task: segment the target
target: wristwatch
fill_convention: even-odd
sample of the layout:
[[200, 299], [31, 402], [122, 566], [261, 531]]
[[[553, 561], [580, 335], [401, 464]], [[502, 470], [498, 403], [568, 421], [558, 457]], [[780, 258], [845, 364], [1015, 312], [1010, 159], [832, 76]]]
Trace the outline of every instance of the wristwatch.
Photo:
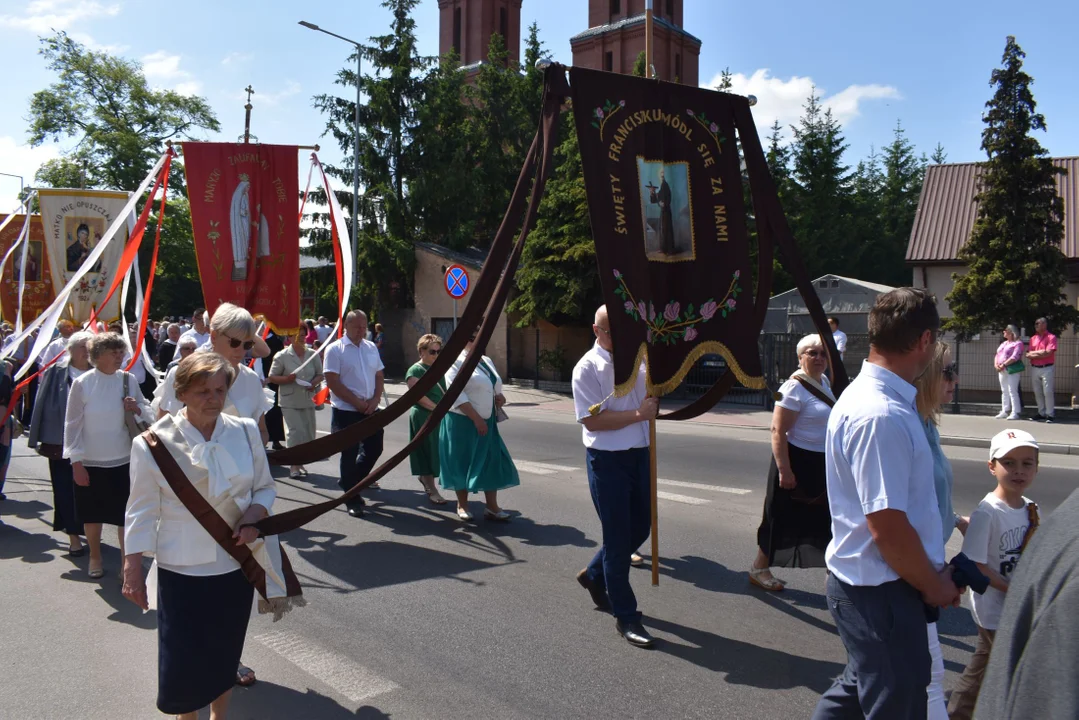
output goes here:
[[953, 519], [954, 527], [958, 528], [961, 523], [963, 518], [957, 514], [958, 513], [953, 512]]

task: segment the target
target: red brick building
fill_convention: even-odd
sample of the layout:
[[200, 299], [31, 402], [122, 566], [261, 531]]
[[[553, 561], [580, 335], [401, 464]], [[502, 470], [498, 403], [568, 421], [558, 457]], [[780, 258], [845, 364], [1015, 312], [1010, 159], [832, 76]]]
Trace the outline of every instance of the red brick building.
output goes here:
[[[570, 39], [574, 66], [604, 70], [625, 74], [631, 73], [638, 56], [645, 48], [645, 0], [588, 0], [589, 29]], [[654, 24], [654, 65], [658, 79], [695, 86], [699, 84], [699, 60], [701, 41], [683, 29], [683, 0], [655, 0], [653, 4]]]
[[444, 55], [455, 47], [461, 59], [462, 66], [472, 74], [478, 71], [479, 65], [487, 60], [487, 55], [492, 35], [497, 33], [502, 35], [508, 51], [508, 61], [511, 66], [519, 63], [521, 40], [520, 28], [522, 0], [438, 0], [440, 16], [439, 54]]

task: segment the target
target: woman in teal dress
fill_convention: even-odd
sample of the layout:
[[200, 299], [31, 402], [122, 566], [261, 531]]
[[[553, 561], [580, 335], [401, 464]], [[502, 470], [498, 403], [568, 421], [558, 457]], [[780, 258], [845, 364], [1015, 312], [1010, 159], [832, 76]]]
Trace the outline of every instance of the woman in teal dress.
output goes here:
[[[433, 479], [440, 476], [439, 447], [439, 432], [437, 428], [428, 434], [421, 444], [410, 455], [411, 474], [418, 476], [420, 482], [432, 503], [440, 506], [447, 502], [439, 493]], [[420, 338], [417, 346], [419, 361], [408, 369], [406, 376], [407, 385], [410, 389], [424, 376], [441, 351], [442, 340], [438, 335], [426, 334]], [[409, 439], [412, 440], [429, 417], [436, 404], [442, 399], [446, 388], [444, 376], [438, 382], [419, 403], [411, 408], [409, 418]]]
[[[439, 449], [442, 488], [455, 491], [458, 501], [457, 513], [462, 522], [474, 519], [468, 508], [468, 494], [474, 492], [484, 492], [486, 501], [485, 519], [506, 522], [512, 517], [498, 505], [497, 494], [499, 490], [519, 485], [518, 472], [500, 435], [496, 414], [506, 401], [502, 393], [502, 382], [490, 358], [483, 356], [454, 405], [453, 410], [445, 416], [440, 428]], [[483, 353], [475, 344], [476, 339], [474, 335], [445, 377], [447, 384], [451, 384], [471, 352]]]

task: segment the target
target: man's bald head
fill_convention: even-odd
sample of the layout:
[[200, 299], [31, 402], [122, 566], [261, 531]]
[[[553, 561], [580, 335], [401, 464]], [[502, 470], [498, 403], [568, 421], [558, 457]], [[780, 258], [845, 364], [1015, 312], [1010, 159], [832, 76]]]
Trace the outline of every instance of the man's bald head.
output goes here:
[[595, 311], [594, 324], [599, 325], [601, 324], [605, 327], [607, 327], [608, 321], [608, 315], [606, 305], [602, 305]]
[[611, 336], [609, 317], [606, 306], [602, 305], [597, 310], [595, 314], [593, 329], [598, 345], [605, 350], [609, 352], [613, 352], [613, 344]]

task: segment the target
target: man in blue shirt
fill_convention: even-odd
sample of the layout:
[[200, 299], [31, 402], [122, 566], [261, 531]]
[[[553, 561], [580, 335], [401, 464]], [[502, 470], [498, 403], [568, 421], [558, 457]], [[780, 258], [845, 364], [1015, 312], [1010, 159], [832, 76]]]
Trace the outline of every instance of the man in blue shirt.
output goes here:
[[869, 316], [870, 354], [861, 371], [835, 405], [829, 419], [826, 443], [826, 468], [833, 537], [826, 551], [828, 605], [848, 654], [848, 665], [817, 705], [814, 720], [840, 718], [915, 719], [927, 716], [927, 687], [930, 677], [926, 606], [941, 607], [959, 604], [959, 593], [945, 564], [943, 536], [933, 481], [933, 458], [915, 404], [914, 380], [925, 371], [933, 357], [940, 321], [933, 296], [920, 289], [900, 288], [879, 296]]

